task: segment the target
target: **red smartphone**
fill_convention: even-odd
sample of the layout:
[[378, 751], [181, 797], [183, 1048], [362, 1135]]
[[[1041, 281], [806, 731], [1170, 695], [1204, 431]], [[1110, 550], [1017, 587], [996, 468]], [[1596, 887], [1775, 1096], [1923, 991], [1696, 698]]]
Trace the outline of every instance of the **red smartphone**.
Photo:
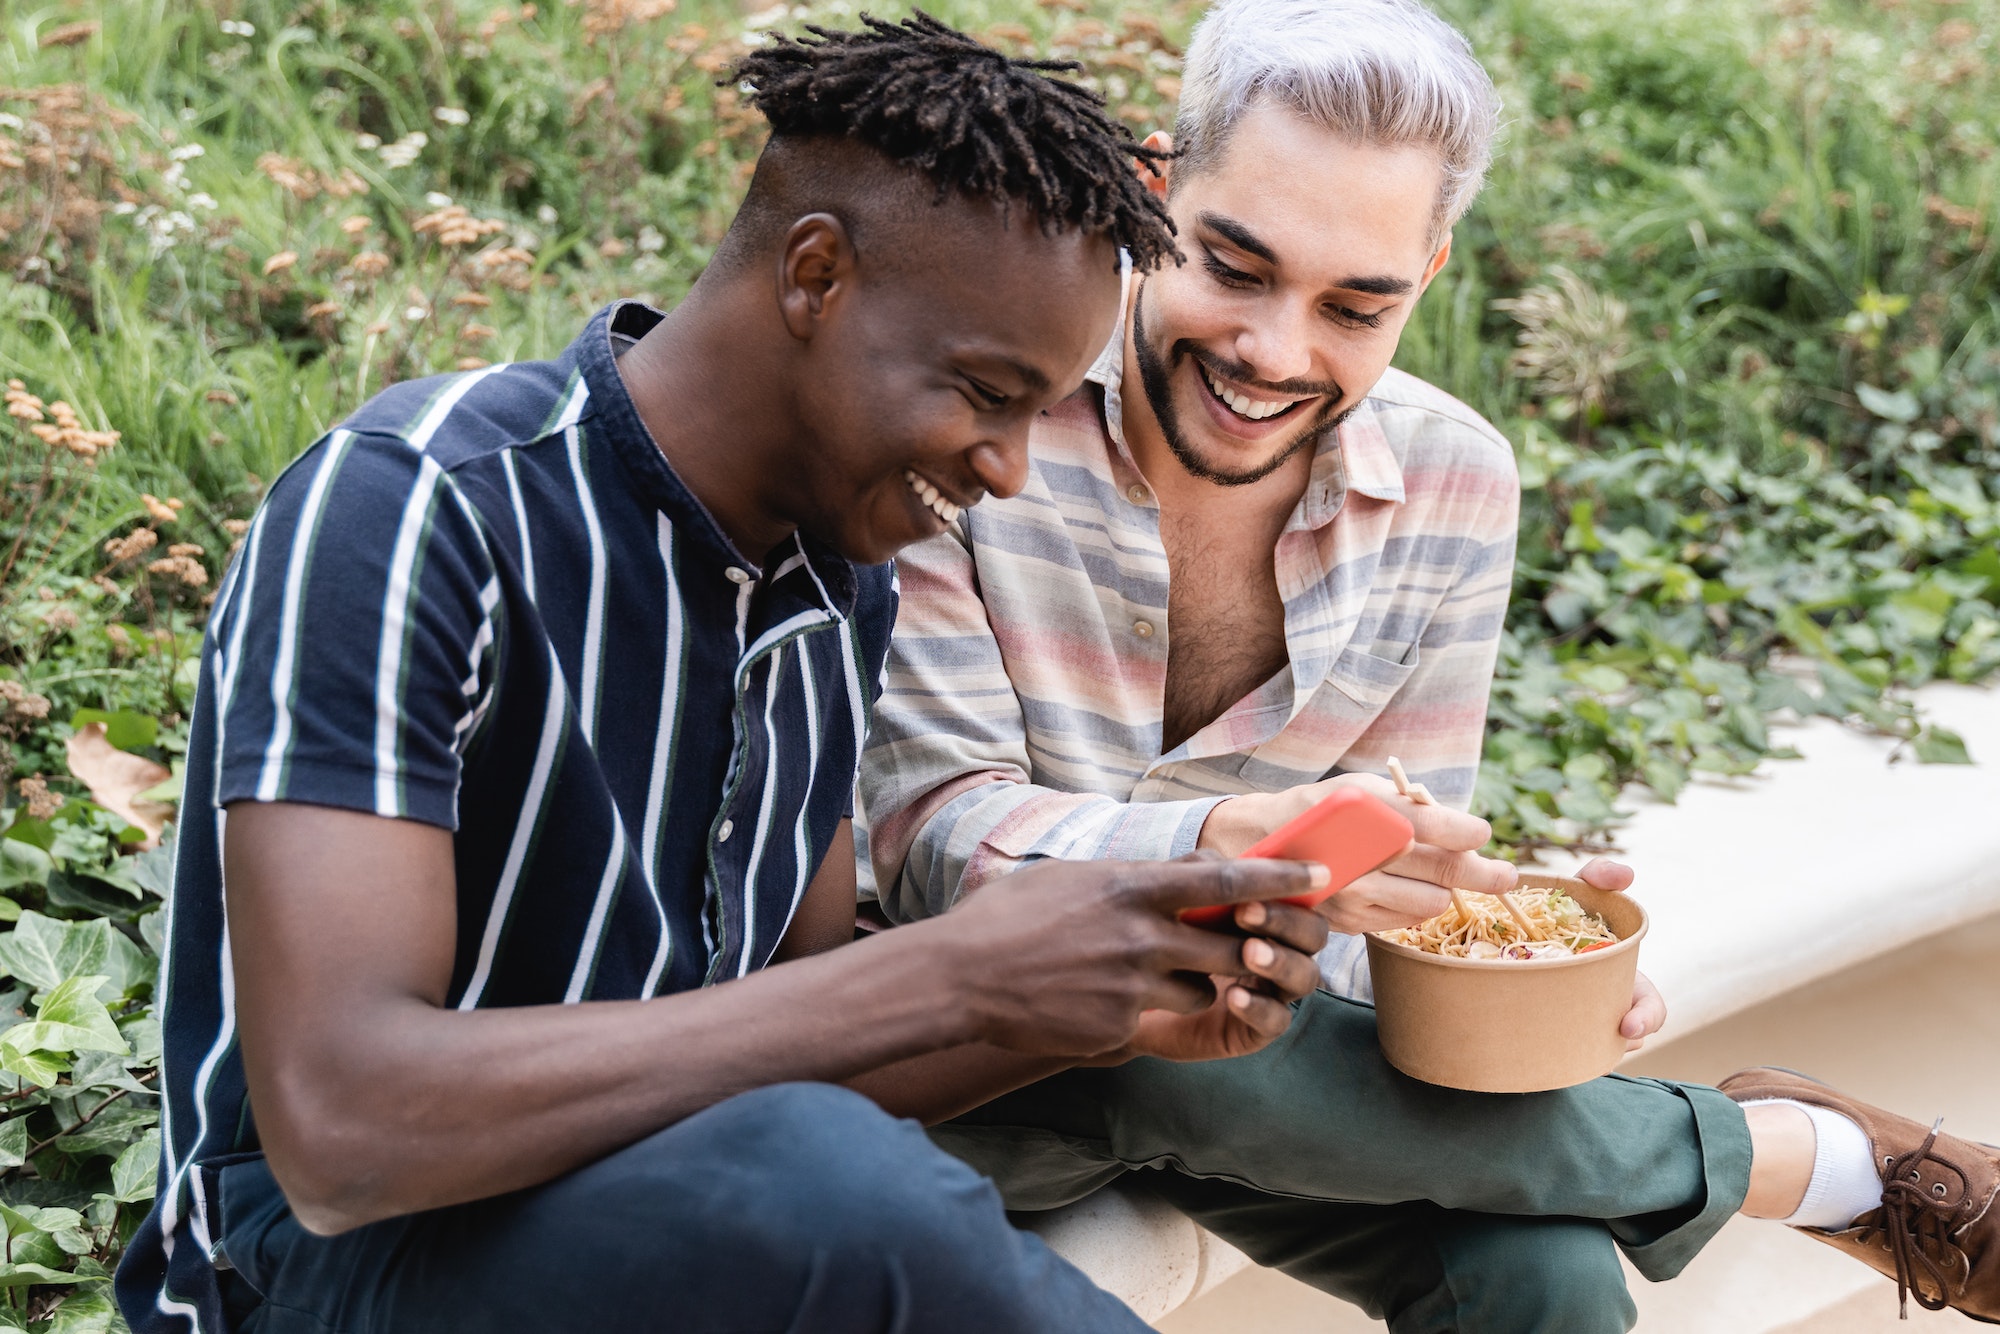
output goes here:
[[[1333, 876], [1327, 888], [1281, 901], [1309, 908], [1401, 853], [1415, 836], [1412, 824], [1384, 802], [1358, 789], [1343, 787], [1241, 853], [1243, 858], [1268, 858], [1318, 862], [1327, 867]], [[1228, 918], [1236, 905], [1215, 905], [1183, 910], [1181, 920], [1202, 925]]]

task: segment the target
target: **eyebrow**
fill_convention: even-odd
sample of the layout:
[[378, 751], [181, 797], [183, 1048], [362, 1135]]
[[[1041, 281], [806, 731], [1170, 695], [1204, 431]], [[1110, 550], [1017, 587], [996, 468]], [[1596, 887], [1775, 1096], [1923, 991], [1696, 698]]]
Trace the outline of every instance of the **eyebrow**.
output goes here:
[[[1278, 264], [1276, 252], [1246, 227], [1232, 219], [1212, 211], [1203, 211], [1196, 217], [1200, 225], [1213, 231], [1238, 248], [1268, 263]], [[1414, 284], [1406, 278], [1383, 275], [1356, 275], [1340, 279], [1333, 284], [1336, 288], [1387, 297], [1406, 295], [1414, 290]]]
[[1032, 365], [1012, 359], [1004, 359], [1003, 364], [1021, 379], [1030, 391], [1038, 393], [1046, 392], [1050, 386], [1050, 381], [1045, 373]]

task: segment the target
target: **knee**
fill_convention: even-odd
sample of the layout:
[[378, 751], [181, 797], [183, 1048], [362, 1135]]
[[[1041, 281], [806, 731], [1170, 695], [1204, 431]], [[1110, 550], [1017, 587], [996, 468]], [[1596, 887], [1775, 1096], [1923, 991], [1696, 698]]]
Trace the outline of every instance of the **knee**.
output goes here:
[[1510, 1219], [1505, 1226], [1477, 1226], [1455, 1231], [1440, 1246], [1464, 1330], [1534, 1330], [1539, 1334], [1624, 1334], [1635, 1326], [1637, 1317], [1614, 1240], [1602, 1222], [1567, 1218]]

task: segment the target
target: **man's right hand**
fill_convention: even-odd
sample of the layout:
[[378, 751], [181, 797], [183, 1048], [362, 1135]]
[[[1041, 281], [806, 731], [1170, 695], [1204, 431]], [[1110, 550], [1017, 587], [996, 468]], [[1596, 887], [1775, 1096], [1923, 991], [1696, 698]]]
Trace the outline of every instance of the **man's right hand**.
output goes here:
[[[1269, 949], [1248, 950], [1245, 938], [1182, 923], [1177, 914], [1185, 908], [1289, 898], [1325, 885], [1328, 872], [1317, 864], [1283, 861], [1233, 861], [1197, 854], [1170, 863], [1044, 862], [994, 881], [939, 921], [953, 928], [953, 964], [981, 1042], [1026, 1054], [1085, 1058], [1129, 1043], [1148, 1009], [1193, 1015], [1215, 1004], [1214, 976], [1261, 976], [1283, 995], [1303, 967], [1315, 977], [1310, 956], [1261, 935]], [[1281, 1031], [1288, 1016], [1271, 996], [1258, 994], [1253, 1001], [1281, 1012], [1255, 1018]]]
[[1435, 916], [1450, 906], [1450, 888], [1489, 893], [1513, 889], [1519, 875], [1512, 864], [1477, 854], [1493, 835], [1488, 821], [1442, 805], [1418, 804], [1397, 794], [1394, 783], [1375, 775], [1356, 772], [1274, 793], [1249, 794], [1228, 799], [1213, 808], [1201, 832], [1199, 846], [1233, 857], [1342, 787], [1357, 787], [1387, 802], [1412, 822], [1416, 837], [1410, 850], [1324, 900], [1319, 909], [1334, 931], [1352, 934], [1411, 926]]

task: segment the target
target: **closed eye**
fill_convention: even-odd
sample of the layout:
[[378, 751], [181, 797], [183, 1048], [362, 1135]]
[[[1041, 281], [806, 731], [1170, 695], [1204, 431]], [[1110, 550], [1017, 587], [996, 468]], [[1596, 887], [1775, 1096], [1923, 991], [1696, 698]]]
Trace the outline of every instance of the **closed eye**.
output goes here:
[[1202, 263], [1204, 267], [1216, 281], [1230, 288], [1249, 288], [1259, 284], [1255, 276], [1245, 271], [1226, 264], [1211, 251], [1203, 251]]
[[1339, 321], [1363, 328], [1373, 329], [1381, 325], [1385, 312], [1381, 310], [1365, 313], [1347, 307], [1335, 305], [1328, 308], [1330, 314]]
[[989, 410], [994, 410], [1005, 406], [1008, 401], [1007, 396], [994, 390], [968, 375], [963, 379], [971, 391], [976, 406]]

